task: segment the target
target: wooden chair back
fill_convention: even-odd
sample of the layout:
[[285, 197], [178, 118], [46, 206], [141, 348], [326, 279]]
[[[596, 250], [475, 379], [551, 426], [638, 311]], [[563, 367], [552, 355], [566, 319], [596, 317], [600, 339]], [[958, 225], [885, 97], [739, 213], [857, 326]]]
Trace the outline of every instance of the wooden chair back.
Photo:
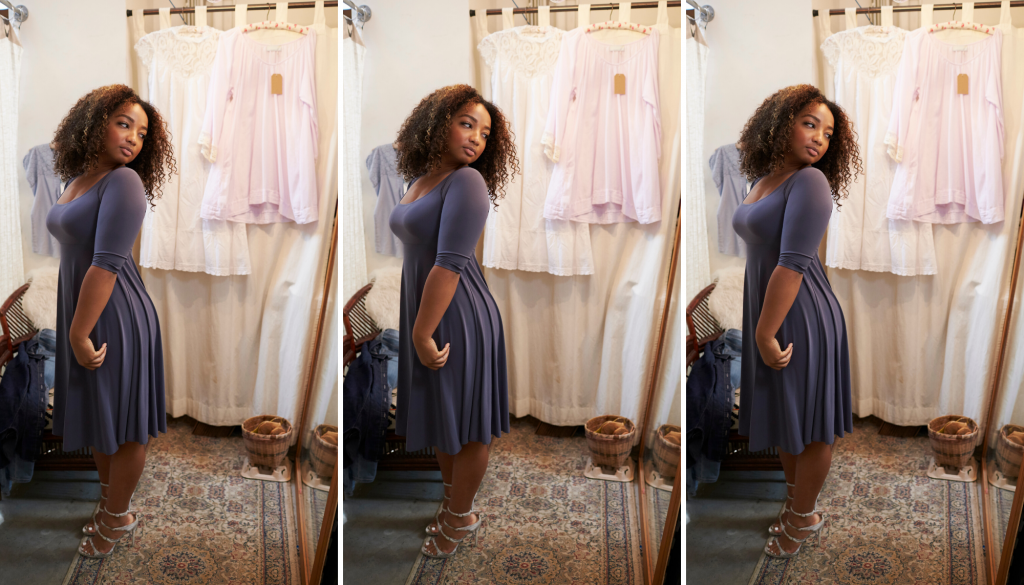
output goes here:
[[382, 330], [366, 312], [365, 299], [373, 285], [372, 281], [355, 293], [347, 302], [343, 310], [343, 321], [345, 332], [343, 339], [343, 367], [347, 366], [355, 357], [365, 343], [375, 338]]
[[711, 314], [708, 305], [708, 298], [716, 286], [716, 283], [712, 283], [697, 294], [690, 302], [686, 309], [687, 336], [686, 341], [686, 365], [690, 366], [699, 356], [705, 345], [721, 336], [725, 331]]
[[0, 367], [6, 364], [13, 356], [18, 345], [32, 338], [38, 331], [31, 321], [25, 314], [22, 307], [22, 300], [24, 293], [29, 289], [29, 284], [25, 284], [14, 291], [0, 307]]

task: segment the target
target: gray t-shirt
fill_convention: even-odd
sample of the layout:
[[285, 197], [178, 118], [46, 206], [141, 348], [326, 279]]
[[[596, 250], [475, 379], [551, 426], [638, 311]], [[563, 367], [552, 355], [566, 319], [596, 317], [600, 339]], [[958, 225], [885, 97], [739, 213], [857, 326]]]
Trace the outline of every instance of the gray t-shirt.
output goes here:
[[403, 178], [396, 172], [397, 156], [394, 148], [390, 143], [374, 148], [366, 160], [366, 165], [369, 171], [369, 176], [378, 197], [374, 210], [375, 242], [375, 249], [379, 253], [402, 258], [402, 243], [392, 232], [388, 222], [392, 211], [401, 199], [405, 191]]
[[28, 182], [33, 192], [34, 200], [30, 214], [32, 234], [32, 251], [37, 254], [60, 258], [60, 244], [48, 231], [46, 225], [46, 218], [50, 209], [59, 198], [61, 182], [53, 169], [53, 152], [48, 144], [42, 144], [29, 150], [23, 159], [23, 164]]
[[719, 191], [721, 199], [717, 215], [718, 231], [718, 247], [720, 253], [741, 257], [746, 257], [746, 243], [736, 234], [732, 223], [734, 213], [748, 192], [748, 186], [747, 181], [740, 171], [739, 164], [739, 151], [735, 144], [728, 144], [715, 150], [709, 162], [715, 184]]

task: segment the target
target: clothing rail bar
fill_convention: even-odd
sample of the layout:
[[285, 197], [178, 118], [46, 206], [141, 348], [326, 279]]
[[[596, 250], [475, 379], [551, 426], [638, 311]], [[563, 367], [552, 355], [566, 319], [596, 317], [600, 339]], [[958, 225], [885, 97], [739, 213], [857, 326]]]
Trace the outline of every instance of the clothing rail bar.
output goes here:
[[[913, 12], [921, 12], [921, 5], [913, 5], [911, 6], [892, 6], [894, 13]], [[962, 3], [956, 3], [952, 4], [933, 4], [933, 11], [948, 10], [954, 10], [962, 8]], [[976, 2], [973, 8], [998, 8], [1002, 5], [1000, 1], [990, 1], [988, 2]], [[872, 7], [870, 8], [860, 8], [856, 9], [856, 14], [881, 14], [881, 7]], [[845, 9], [831, 9], [828, 11], [830, 16], [841, 16], [845, 14]], [[1011, 7], [1024, 7], [1024, 0], [1013, 0], [1009, 3]], [[813, 9], [813, 16], [819, 16], [819, 11]]]
[[[569, 6], [550, 6], [550, 13], [569, 12], [574, 12], [578, 11], [579, 5], [571, 5]], [[635, 9], [658, 8], [658, 2], [647, 1], [649, 2], [632, 2], [631, 8]], [[591, 5], [590, 11], [617, 9], [619, 5], [616, 3], [610, 4]], [[531, 7], [527, 8], [513, 8], [513, 14], [534, 14], [538, 13], [538, 7]], [[485, 13], [489, 16], [498, 16], [502, 15], [502, 9], [488, 9]], [[680, 7], [683, 1], [679, 0], [669, 0], [667, 4], [670, 7]], [[470, 17], [476, 16], [476, 10], [470, 10]]]
[[[233, 12], [236, 6], [231, 5], [207, 6], [207, 13], [222, 12]], [[309, 1], [303, 2], [288, 2], [288, 9], [315, 8], [315, 2]], [[276, 8], [276, 3], [268, 3], [264, 4], [248, 4], [248, 10], [267, 10]], [[171, 8], [170, 14], [191, 14], [195, 12], [195, 7], [185, 7], [183, 8]], [[146, 9], [141, 12], [145, 15], [159, 15], [159, 9]], [[324, 7], [338, 7], [338, 1], [336, 0], [325, 0]], [[133, 11], [129, 9], [126, 16], [132, 16]], [[5, 2], [5, 0], [0, 0], [0, 2]]]
[[18, 26], [28, 18], [28, 9], [22, 5], [15, 6], [8, 0], [0, 0], [0, 5], [6, 6], [7, 10], [0, 11], [8, 13], [3, 15], [5, 19], [12, 21]]

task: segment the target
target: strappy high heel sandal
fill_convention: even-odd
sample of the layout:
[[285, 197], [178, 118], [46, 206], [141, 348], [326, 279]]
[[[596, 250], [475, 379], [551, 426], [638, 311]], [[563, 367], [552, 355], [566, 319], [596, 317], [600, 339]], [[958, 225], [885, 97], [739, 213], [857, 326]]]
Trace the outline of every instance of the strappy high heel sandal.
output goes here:
[[[441, 550], [436, 541], [436, 536], [431, 536], [426, 539], [421, 549], [421, 553], [425, 556], [432, 558], [448, 558], [453, 556], [459, 548], [459, 544], [467, 538], [481, 526], [483, 518], [483, 514], [475, 510], [471, 506], [471, 510], [463, 514], [456, 513], [446, 509], [446, 513], [458, 517], [466, 517], [475, 513], [478, 514], [478, 521], [466, 527], [453, 527], [447, 523], [447, 517], [443, 522], [449, 529], [460, 532], [466, 532], [470, 533], [459, 539], [454, 539], [450, 537], [441, 530], [438, 534], [456, 545], [452, 551], [446, 553]], [[426, 547], [433, 541], [435, 553], [430, 553]]]
[[[765, 554], [772, 557], [786, 559], [795, 557], [800, 551], [804, 542], [815, 536], [816, 538], [815, 546], [819, 546], [820, 542], [821, 530], [825, 525], [827, 518], [826, 514], [819, 510], [813, 510], [809, 513], [803, 514], [790, 510], [791, 513], [801, 517], [810, 517], [817, 513], [821, 515], [821, 520], [816, 524], [806, 527], [796, 527], [786, 520], [782, 530], [787, 538], [794, 542], [798, 543], [797, 549], [792, 552], [786, 552], [782, 547], [777, 536], [770, 537], [764, 549]], [[795, 530], [813, 533], [802, 539], [793, 538], [790, 533], [786, 530], [787, 526]], [[774, 541], [779, 552], [775, 553], [770, 550]]]
[[[98, 521], [97, 516], [103, 508], [103, 505], [107, 498], [101, 493], [100, 500], [97, 505], [92, 516], [92, 523], [84, 526], [83, 525], [82, 532], [86, 537], [94, 536], [97, 532], [97, 527]], [[109, 484], [100, 483], [101, 488], [104, 487], [109, 488]]]
[[[779, 536], [782, 532], [784, 528], [782, 518], [788, 508], [789, 500], [793, 500], [795, 497], [787, 495], [787, 500], [782, 509], [778, 514], [777, 521], [772, 523], [769, 527], [768, 531], [771, 536]], [[787, 487], [791, 487], [796, 488], [795, 484], [786, 483]], [[778, 530], [774, 529], [776, 522], [780, 527]]]
[[[439, 517], [442, 511], [446, 510], [444, 502], [450, 500], [450, 496], [445, 495], [441, 504], [437, 512], [435, 513], [434, 522], [426, 527], [425, 531], [428, 536], [435, 536], [440, 533], [440, 529], [441, 521]], [[444, 487], [451, 488], [453, 484], [447, 484], [442, 481]], [[431, 530], [432, 527], [437, 527], [433, 530]]]
[[83, 538], [78, 549], [78, 553], [84, 557], [93, 559], [100, 558], [106, 558], [112, 555], [117, 545], [126, 535], [131, 534], [132, 540], [134, 546], [135, 530], [138, 528], [141, 515], [132, 509], [129, 503], [129, 510], [123, 513], [118, 514], [112, 513], [104, 508], [103, 512], [112, 517], [119, 518], [131, 514], [135, 514], [135, 519], [131, 524], [120, 527], [109, 527], [102, 519], [99, 521], [102, 527], [110, 531], [124, 533], [116, 539], [111, 539], [104, 535], [101, 531], [97, 530], [96, 535], [104, 540], [113, 544], [110, 550], [104, 553], [99, 552], [94, 543], [92, 545], [93, 552], [89, 553], [85, 551], [85, 544], [90, 542], [88, 538]]

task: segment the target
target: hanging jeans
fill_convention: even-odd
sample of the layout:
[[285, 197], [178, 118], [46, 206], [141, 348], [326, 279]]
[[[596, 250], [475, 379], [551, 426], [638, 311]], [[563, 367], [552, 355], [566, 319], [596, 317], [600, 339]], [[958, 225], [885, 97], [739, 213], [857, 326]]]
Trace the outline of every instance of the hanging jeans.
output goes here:
[[726, 453], [733, 401], [733, 392], [730, 375], [732, 356], [726, 340], [720, 338], [707, 344], [702, 355], [693, 365], [687, 380], [687, 424], [686, 447], [687, 486], [692, 492], [698, 482], [710, 483], [718, 480], [720, 462]]
[[360, 354], [349, 367], [344, 380], [343, 427], [343, 486], [347, 495], [351, 495], [355, 483], [370, 483], [374, 480], [384, 438], [388, 425], [388, 411], [390, 404], [390, 393], [389, 370], [395, 362], [394, 379], [397, 380], [398, 335], [396, 330], [386, 330], [364, 345]]
[[6, 366], [3, 377], [0, 381], [0, 495], [9, 496], [13, 482], [26, 483], [31, 481], [37, 456], [40, 433], [45, 425], [45, 416], [49, 386], [53, 385], [53, 365], [55, 357], [55, 334], [53, 330], [44, 329], [33, 338], [19, 345], [16, 355]]

